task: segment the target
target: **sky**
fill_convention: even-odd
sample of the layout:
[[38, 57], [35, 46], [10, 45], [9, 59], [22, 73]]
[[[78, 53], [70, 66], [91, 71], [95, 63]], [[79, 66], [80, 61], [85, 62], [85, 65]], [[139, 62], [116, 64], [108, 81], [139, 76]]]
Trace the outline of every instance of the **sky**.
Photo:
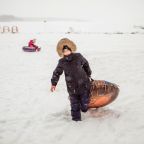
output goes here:
[[0, 0], [0, 15], [7, 14], [9, 14], [21, 17], [48, 17], [67, 18], [82, 19], [95, 21], [98, 23], [125, 23], [140, 24], [144, 24], [144, 0], [10, 0]]

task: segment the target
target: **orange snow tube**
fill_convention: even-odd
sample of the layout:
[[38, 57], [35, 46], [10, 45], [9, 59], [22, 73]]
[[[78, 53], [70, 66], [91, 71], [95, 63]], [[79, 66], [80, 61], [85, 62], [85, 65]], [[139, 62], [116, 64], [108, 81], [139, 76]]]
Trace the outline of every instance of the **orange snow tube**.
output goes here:
[[117, 97], [119, 93], [119, 89], [117, 85], [103, 80], [93, 80], [91, 83], [90, 98], [89, 104], [89, 108], [97, 108], [102, 107], [109, 104], [114, 101]]

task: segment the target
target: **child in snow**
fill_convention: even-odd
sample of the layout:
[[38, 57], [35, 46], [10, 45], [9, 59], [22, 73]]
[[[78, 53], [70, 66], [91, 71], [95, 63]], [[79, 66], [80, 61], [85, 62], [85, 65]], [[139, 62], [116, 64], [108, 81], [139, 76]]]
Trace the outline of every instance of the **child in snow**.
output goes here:
[[63, 72], [64, 71], [67, 88], [68, 93], [69, 93], [71, 108], [71, 112], [72, 120], [77, 121], [81, 121], [81, 112], [79, 111], [86, 112], [87, 112], [88, 108], [89, 96], [90, 89], [90, 85], [91, 69], [90, 69], [88, 61], [79, 53], [74, 53], [76, 50], [76, 45], [70, 40], [66, 38], [60, 40], [57, 46], [57, 51], [60, 57], [62, 57], [59, 61], [57, 66], [53, 73], [53, 75], [51, 81], [52, 84], [51, 89], [52, 93], [56, 88], [56, 86], [60, 77], [60, 76]]
[[34, 40], [30, 40], [28, 44], [29, 48], [30, 46], [31, 48], [36, 50], [37, 51], [41, 50], [40, 49], [36, 44], [35, 46], [36, 40], [37, 39], [32, 39]]

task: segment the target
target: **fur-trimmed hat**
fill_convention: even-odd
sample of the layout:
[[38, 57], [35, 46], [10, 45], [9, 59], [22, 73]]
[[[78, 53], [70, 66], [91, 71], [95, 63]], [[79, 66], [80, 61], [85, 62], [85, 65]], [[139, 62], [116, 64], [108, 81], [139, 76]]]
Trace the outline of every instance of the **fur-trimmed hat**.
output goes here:
[[67, 38], [64, 38], [60, 40], [57, 45], [57, 51], [59, 56], [62, 57], [63, 57], [63, 53], [62, 53], [64, 46], [67, 46], [72, 50], [70, 51], [75, 52], [77, 48], [76, 47], [75, 43]]

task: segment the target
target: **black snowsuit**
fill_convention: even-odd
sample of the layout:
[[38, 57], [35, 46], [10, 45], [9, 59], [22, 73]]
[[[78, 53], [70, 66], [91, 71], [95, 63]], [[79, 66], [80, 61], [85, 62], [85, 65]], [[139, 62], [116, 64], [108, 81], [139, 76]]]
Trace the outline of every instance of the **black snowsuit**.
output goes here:
[[71, 107], [71, 111], [72, 119], [78, 121], [76, 120], [81, 120], [81, 117], [80, 110], [84, 112], [86, 112], [88, 108], [89, 96], [90, 87], [90, 83], [91, 69], [90, 69], [88, 61], [79, 53], [73, 53], [60, 59], [58, 64], [56, 68], [53, 73], [53, 75], [51, 81], [52, 85], [56, 86], [58, 82], [60, 76], [63, 72], [64, 71], [67, 88], [70, 97]]

